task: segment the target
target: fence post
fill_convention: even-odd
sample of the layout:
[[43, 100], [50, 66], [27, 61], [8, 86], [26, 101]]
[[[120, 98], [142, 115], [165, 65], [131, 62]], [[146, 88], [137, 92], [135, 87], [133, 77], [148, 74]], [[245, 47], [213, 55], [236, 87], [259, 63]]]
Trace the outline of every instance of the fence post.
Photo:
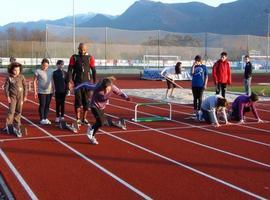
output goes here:
[[160, 30], [158, 30], [158, 68], [160, 68]]
[[9, 40], [6, 41], [7, 51], [7, 57], [11, 57], [9, 55]]
[[105, 70], [107, 67], [107, 27], [105, 27]]
[[207, 51], [208, 45], [208, 34], [209, 33], [205, 32], [205, 61], [207, 62], [208, 58], [208, 54], [207, 56], [208, 53]]

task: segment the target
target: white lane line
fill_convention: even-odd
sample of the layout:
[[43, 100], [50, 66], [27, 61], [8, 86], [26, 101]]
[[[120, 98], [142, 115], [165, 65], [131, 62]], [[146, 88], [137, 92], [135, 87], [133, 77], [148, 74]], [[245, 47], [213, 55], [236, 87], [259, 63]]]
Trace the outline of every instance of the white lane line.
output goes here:
[[[141, 127], [145, 128], [148, 130], [152, 130], [161, 134], [181, 140], [209, 149], [225, 154], [230, 156], [238, 158], [243, 160], [270, 168], [270, 165], [259, 161], [242, 156], [234, 153], [217, 148], [191, 140], [179, 136], [155, 129], [148, 126], [143, 125], [132, 121], [128, 121], [129, 123], [134, 124]], [[135, 111], [121, 106], [111, 105], [111, 106], [126, 110]], [[174, 120], [171, 120], [174, 122], [188, 125], [192, 127], [193, 125], [188, 124], [183, 122], [179, 122]], [[139, 112], [144, 114], [151, 115], [151, 114], [139, 111]], [[208, 130], [207, 128], [199, 127], [202, 129], [206, 129], [204, 130], [210, 131], [211, 129]], [[116, 116], [110, 115], [111, 117], [115, 117]], [[269, 146], [270, 146], [270, 144], [266, 144]], [[257, 142], [253, 142], [256, 143], [257, 145]], [[70, 103], [69, 101], [68, 103]]]
[[210, 179], [227, 186], [241, 192], [251, 196], [259, 199], [266, 200], [266, 198], [258, 195], [256, 194], [239, 187], [223, 180], [215, 177], [206, 173], [191, 167], [187, 165], [170, 158], [162, 155], [151, 150], [136, 144], [123, 139], [117, 136], [107, 133], [105, 131], [101, 131], [108, 135], [114, 138], [131, 145], [140, 149], [156, 156], [163, 159], [175, 164], [193, 172], [201, 175], [205, 177]]
[[[231, 188], [258, 199], [266, 200], [266, 198], [251, 192], [235, 185], [218, 178], [217, 178], [202, 171], [196, 169], [177, 161], [170, 158], [162, 155], [158, 153], [146, 148], [116, 136], [109, 133], [100, 129], [100, 131], [107, 135], [119, 140], [130, 145], [140, 149], [158, 157], [165, 160], [175, 164], [191, 171], [198, 174], [222, 184], [227, 186]], [[65, 116], [70, 119], [74, 120], [76, 119], [72, 117], [67, 115]], [[148, 129], [150, 129], [154, 131], [156, 131], [157, 130], [149, 127]], [[38, 105], [36, 102], [29, 100], [28, 100], [37, 105]], [[128, 121], [128, 122], [133, 123], [137, 125], [140, 125], [133, 122]], [[116, 116], [110, 115], [112, 117], [117, 118]], [[55, 112], [55, 110], [51, 109], [49, 110], [51, 110]], [[145, 127], [147, 126], [143, 126], [141, 127]]]
[[6, 163], [18, 180], [29, 196], [32, 200], [38, 200], [38, 199], [34, 192], [33, 191], [26, 182], [18, 171], [9, 159], [2, 149], [0, 147], [0, 154]]
[[[215, 133], [220, 135], [224, 135], [225, 136], [234, 138], [245, 141], [261, 145], [268, 147], [270, 147], [270, 144], [266, 143], [251, 139], [246, 138], [239, 136], [234, 135], [220, 131], [209, 129], [203, 126], [192, 125], [184, 122], [173, 120], [172, 121], [177, 123], [180, 124], [189, 126], [192, 128], [196, 128], [208, 131], [209, 132]], [[192, 115], [189, 113], [178, 111], [174, 111], [173, 109], [173, 112], [188, 115]], [[120, 101], [126, 102], [126, 101], [119, 98], [118, 98], [110, 97], [115, 100]], [[150, 106], [158, 109], [163, 110], [167, 110], [167, 109], [154, 106]], [[190, 106], [188, 106], [175, 104], [173, 105], [186, 107], [190, 108]], [[256, 130], [255, 128], [248, 126], [244, 126], [247, 128], [251, 129]], [[151, 114], [143, 112], [139, 112], [145, 114], [151, 116]], [[128, 103], [136, 104], [136, 102], [131, 101]], [[70, 102], [66, 101], [67, 104], [74, 105]], [[115, 107], [115, 105], [109, 104], [109, 106]], [[131, 110], [131, 109], [126, 108], [122, 107], [120, 108]], [[238, 126], [240, 126], [237, 124], [232, 124]], [[151, 100], [153, 99], [149, 99], [147, 100]], [[265, 131], [267, 132], [266, 129]], [[139, 98], [138, 96], [137, 98]], [[133, 109], [132, 111], [134, 111]]]
[[[131, 145], [141, 149], [147, 152], [157, 156], [173, 163], [183, 167], [192, 171], [208, 178], [212, 180], [214, 180], [229, 187], [234, 189], [251, 196], [260, 199], [267, 199], [263, 197], [251, 192], [239, 187], [228, 182], [222, 180], [210, 175], [196, 169], [184, 164], [167, 157], [157, 153], [148, 149], [138, 145], [130, 142], [121, 138], [105, 132], [105, 131], [100, 130], [104, 133], [110, 136], [127, 143]], [[67, 115], [68, 118], [75, 120], [76, 119]], [[148, 128], [151, 129], [154, 131], [156, 131], [156, 129]], [[60, 141], [62, 144], [62, 141], [56, 138], [54, 138]], [[33, 103], [37, 104], [37, 103], [33, 101]], [[139, 124], [133, 123], [137, 125]], [[34, 124], [33, 124], [34, 126], [36, 125]], [[37, 128], [39, 128], [38, 125]], [[53, 110], [52, 108], [51, 110]]]
[[[152, 198], [131, 185], [111, 172], [94, 161], [70, 146], [53, 135], [49, 133], [49, 132], [35, 124], [30, 120], [23, 116], [21, 117], [30, 124], [52, 138], [52, 139], [56, 141], [74, 153], [88, 162], [96, 167], [100, 170], [114, 179], [129, 189], [143, 198], [149, 200], [153, 199]], [[0, 103], [3, 107], [8, 108], [8, 106], [7, 106], [1, 102]]]
[[[32, 140], [38, 140], [51, 138], [48, 136], [38, 136], [36, 137], [28, 137], [14, 138], [0, 139], [0, 143], [3, 142], [21, 141]], [[108, 132], [112, 134], [125, 133], [131, 133], [146, 132], [150, 130], [146, 129], [133, 129], [135, 130], [130, 130], [114, 131], [110, 131]], [[71, 137], [84, 136], [87, 134], [85, 133], [81, 134], [75, 133], [77, 134], [71, 134], [57, 135], [54, 137], [61, 138], [66, 138]], [[190, 129], [190, 127], [173, 127], [169, 128], [159, 128], [156, 130], [177, 130]], [[32, 125], [28, 125], [32, 127], [34, 126]], [[102, 134], [100, 132], [96, 134]]]
[[[179, 124], [190, 126], [190, 127], [204, 130], [218, 134], [234, 138], [245, 141], [261, 145], [268, 147], [270, 147], [270, 144], [262, 142], [255, 140], [242, 137], [226, 133], [223, 133], [225, 132], [210, 129], [200, 126], [194, 125], [187, 123], [179, 121], [174, 120], [170, 120], [172, 121]], [[172, 112], [188, 115], [190, 115], [190, 113], [183, 112], [179, 111], [174, 111]], [[164, 110], [168, 110], [163, 108], [153, 106], [151, 107], [155, 107], [157, 109]], [[154, 116], [151, 114], [139, 111], [141, 113], [146, 114], [150, 116]], [[121, 107], [123, 109], [130, 110], [130, 111], [134, 111], [134, 110], [126, 108], [127, 107]], [[109, 106], [115, 107], [119, 107], [121, 106], [117, 106], [115, 105], [109, 104]], [[244, 127], [248, 128], [253, 129], [252, 127], [246, 126]], [[137, 104], [134, 102], [129, 102], [135, 104]], [[238, 126], [240, 126], [237, 124], [232, 124]], [[122, 100], [120, 99], [119, 99], [120, 101]]]
[[[36, 137], [27, 137], [15, 138], [1, 139], [0, 142], [5, 142], [20, 141], [35, 140], [48, 139], [51, 137], [49, 136], [38, 136]], [[75, 137], [85, 135], [87, 134], [75, 134], [77, 135], [73, 134], [75, 135], [58, 135], [54, 137], [60, 138]], [[32, 124], [31, 126], [33, 126]]]
[[[194, 140], [189, 140], [189, 139], [174, 135], [163, 131], [157, 130], [157, 129], [146, 126], [132, 121], [127, 121], [130, 123], [135, 124], [142, 127], [146, 128], [159, 133], [165, 135], [181, 140], [194, 144], [200, 146], [205, 147], [205, 148], [220, 152], [221, 153], [225, 154], [241, 159], [266, 167], [270, 168], [270, 165], [265, 163], [254, 160], [240, 155], [236, 154], [223, 150], [207, 145], [198, 142], [192, 141]], [[111, 115], [111, 117], [115, 117], [113, 116]]]

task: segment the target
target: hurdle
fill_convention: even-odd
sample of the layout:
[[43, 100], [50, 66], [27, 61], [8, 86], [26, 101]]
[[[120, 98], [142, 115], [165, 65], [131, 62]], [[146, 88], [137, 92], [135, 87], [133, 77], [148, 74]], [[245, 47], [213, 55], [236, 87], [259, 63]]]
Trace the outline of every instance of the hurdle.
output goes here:
[[[135, 106], [135, 115], [133, 119], [132, 117], [132, 121], [137, 122], [147, 122], [162, 121], [171, 120], [172, 118], [172, 108], [171, 103], [165, 102], [152, 102], [150, 103], [137, 103]], [[155, 115], [153, 115], [150, 117], [146, 117], [138, 118], [138, 107], [145, 106], [152, 106], [154, 105], [168, 105], [169, 107], [169, 113], [168, 117], [159, 116]]]

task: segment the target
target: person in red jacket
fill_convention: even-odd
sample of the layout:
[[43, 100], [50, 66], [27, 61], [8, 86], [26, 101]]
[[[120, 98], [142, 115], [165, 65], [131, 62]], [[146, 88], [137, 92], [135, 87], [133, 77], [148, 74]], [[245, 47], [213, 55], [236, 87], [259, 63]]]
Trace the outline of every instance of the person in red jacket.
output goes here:
[[213, 80], [216, 87], [216, 92], [217, 96], [221, 91], [221, 95], [225, 98], [226, 87], [231, 84], [231, 72], [230, 65], [227, 59], [227, 54], [226, 52], [222, 52], [221, 54], [221, 58], [214, 64], [212, 72]]

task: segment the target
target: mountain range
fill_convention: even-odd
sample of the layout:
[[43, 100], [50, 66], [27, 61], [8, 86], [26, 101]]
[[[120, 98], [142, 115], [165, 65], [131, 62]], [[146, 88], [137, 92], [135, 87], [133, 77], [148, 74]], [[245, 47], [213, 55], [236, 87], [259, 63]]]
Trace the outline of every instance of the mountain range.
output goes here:
[[[162, 30], [176, 32], [193, 33], [206, 32], [224, 34], [234, 34], [238, 35], [243, 34], [257, 35], [266, 36], [268, 29], [268, 16], [270, 12], [270, 0], [238, 0], [230, 3], [222, 4], [217, 7], [213, 7], [200, 2], [180, 3], [174, 3], [168, 4], [159, 2], [155, 2], [147, 0], [139, 0], [133, 4], [122, 14], [118, 16], [112, 16], [101, 14], [90, 13], [86, 14], [76, 15], [76, 25], [83, 27], [107, 27], [134, 30]], [[43, 20], [35, 22], [19, 23], [11, 23], [4, 26], [0, 27], [0, 32], [14, 26], [19, 29], [24, 27], [31, 30], [34, 29], [45, 29], [45, 24], [51, 24], [55, 25], [68, 26], [72, 25], [73, 19], [72, 15], [64, 18], [56, 20]]]

